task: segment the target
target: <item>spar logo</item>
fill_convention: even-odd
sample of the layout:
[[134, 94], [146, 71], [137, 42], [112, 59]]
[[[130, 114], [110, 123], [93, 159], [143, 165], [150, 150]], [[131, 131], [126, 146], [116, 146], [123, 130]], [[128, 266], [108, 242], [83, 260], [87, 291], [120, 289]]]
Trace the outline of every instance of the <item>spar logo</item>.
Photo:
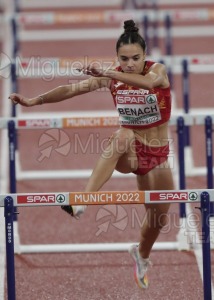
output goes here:
[[197, 201], [198, 199], [198, 193], [196, 192], [188, 192], [182, 191], [184, 192], [156, 192], [150, 193], [150, 201], [162, 201], [166, 202], [167, 201], [171, 202], [176, 201], [180, 202], [181, 201]]
[[56, 201], [59, 203], [64, 203], [65, 201], [65, 195], [61, 194], [58, 194], [56, 198]]
[[192, 201], [197, 201], [198, 199], [198, 193], [196, 192], [190, 192], [189, 195], [189, 200]]
[[56, 200], [55, 194], [36, 194], [34, 195], [21, 195], [17, 196], [17, 203], [20, 204], [30, 204], [28, 205], [35, 204], [55, 204]]
[[183, 201], [187, 201], [188, 199], [188, 192], [152, 192], [154, 193], [150, 193], [150, 201]]
[[152, 104], [156, 102], [157, 102], [156, 96], [154, 95], [150, 95], [148, 96], [147, 96], [146, 100], [148, 104]]
[[51, 127], [51, 120], [49, 119], [30, 119], [28, 120], [19, 120], [18, 123], [18, 127], [31, 128], [47, 128]]

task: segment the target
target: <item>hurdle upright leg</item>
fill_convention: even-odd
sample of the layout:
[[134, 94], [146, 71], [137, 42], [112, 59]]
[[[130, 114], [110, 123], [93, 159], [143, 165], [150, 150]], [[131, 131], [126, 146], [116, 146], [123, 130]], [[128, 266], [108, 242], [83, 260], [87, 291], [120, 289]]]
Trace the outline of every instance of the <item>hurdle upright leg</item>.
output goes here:
[[[212, 132], [212, 118], [209, 116], [208, 115], [205, 119], [205, 133], [206, 139], [205, 143], [206, 147], [206, 156], [207, 174], [207, 188], [209, 189], [213, 189], [213, 155], [212, 151], [213, 151]], [[211, 216], [214, 216], [214, 212], [213, 203], [211, 203], [210, 206], [210, 210]]]
[[[179, 178], [179, 189], [182, 190], [186, 189], [185, 168], [185, 152], [184, 154], [185, 143], [184, 136], [185, 132], [184, 127], [185, 127], [184, 122], [184, 118], [180, 116], [177, 120], [177, 125], [178, 145], [178, 158]], [[186, 205], [185, 203], [181, 203], [180, 202], [179, 207], [180, 228], [180, 229], [177, 235], [178, 247], [179, 250], [189, 250], [190, 246], [186, 238], [185, 239], [187, 226], [186, 209]]]
[[5, 212], [4, 214], [5, 218], [5, 222], [6, 242], [6, 253], [7, 273], [7, 284], [8, 300], [14, 300], [16, 299], [15, 290], [15, 273], [14, 252], [14, 246], [13, 225], [13, 217], [14, 213], [13, 198], [11, 197], [6, 197], [4, 201], [4, 206]]
[[[16, 158], [15, 154], [16, 150], [16, 138], [17, 134], [16, 133], [15, 122], [11, 120], [11, 121], [8, 122], [8, 129], [9, 149], [9, 163], [10, 191], [11, 194], [15, 194], [17, 189], [16, 184]], [[18, 230], [18, 218], [17, 216], [19, 212], [18, 211], [17, 207], [15, 205], [14, 210], [14, 215], [13, 219], [14, 223], [13, 222], [14, 230], [14, 237], [15, 253], [20, 253], [20, 242]]]
[[203, 278], [204, 296], [204, 300], [211, 300], [212, 298], [211, 283], [211, 264], [210, 243], [210, 229], [209, 225], [210, 209], [210, 196], [208, 192], [203, 192], [201, 195], [201, 206], [202, 226], [202, 241], [203, 261]]
[[144, 39], [147, 46], [147, 52], [149, 55], [150, 51], [150, 38], [148, 33], [149, 31], [149, 20], [147, 15], [145, 15], [142, 20], [142, 25], [144, 33]]
[[[184, 119], [183, 117], [179, 117], [177, 121], [177, 125], [178, 143], [178, 156], [179, 174], [179, 188], [182, 190], [186, 188], [185, 173], [185, 155], [184, 151], [185, 143], [184, 138], [185, 130]], [[185, 204], [180, 203], [180, 218], [186, 218], [186, 213]]]
[[16, 193], [16, 163], [15, 159], [16, 141], [16, 133], [15, 122], [13, 121], [9, 121], [8, 124], [8, 130], [9, 148], [9, 164], [10, 182], [10, 193]]
[[[190, 99], [189, 94], [189, 77], [188, 62], [185, 58], [182, 62], [182, 72], [183, 78], [182, 76], [183, 84], [182, 82], [183, 88], [183, 101], [184, 113], [188, 114], [189, 112], [189, 103]], [[190, 128], [189, 126], [185, 126], [185, 145], [186, 147], [190, 147], [191, 146], [190, 137]]]

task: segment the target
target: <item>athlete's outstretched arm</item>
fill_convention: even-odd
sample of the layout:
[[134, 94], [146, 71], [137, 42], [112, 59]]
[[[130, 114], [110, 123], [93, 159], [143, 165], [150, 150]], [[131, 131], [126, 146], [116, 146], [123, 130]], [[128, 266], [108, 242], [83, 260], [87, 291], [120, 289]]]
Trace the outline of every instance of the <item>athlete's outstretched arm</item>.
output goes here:
[[15, 104], [20, 104], [28, 107], [41, 104], [48, 103], [54, 103], [58, 102], [83, 94], [96, 90], [103, 87], [109, 87], [110, 82], [110, 78], [100, 77], [90, 77], [90, 78], [79, 82], [74, 84], [66, 85], [59, 86], [41, 95], [32, 98], [28, 98], [22, 95], [16, 93], [12, 93], [9, 97], [13, 102]]
[[151, 89], [156, 87], [160, 87], [165, 88], [169, 86], [169, 82], [166, 70], [166, 68], [163, 64], [157, 63], [155, 63], [150, 69], [146, 75], [137, 74], [133, 73], [120, 72], [116, 70], [109, 69], [101, 71], [101, 70], [94, 68], [94, 65], [90, 66], [84, 70], [85, 74], [91, 74], [95, 76], [105, 76], [109, 78], [118, 80], [132, 86], [135, 86], [141, 88], [147, 89]]

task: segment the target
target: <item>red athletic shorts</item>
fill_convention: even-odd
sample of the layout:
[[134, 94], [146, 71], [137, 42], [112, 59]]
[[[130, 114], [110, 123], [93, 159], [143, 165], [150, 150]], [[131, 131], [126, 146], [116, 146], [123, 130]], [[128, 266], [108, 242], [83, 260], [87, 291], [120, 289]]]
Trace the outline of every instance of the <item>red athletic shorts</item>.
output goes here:
[[133, 171], [134, 174], [139, 175], [144, 175], [148, 173], [148, 172], [164, 162], [168, 159], [169, 150], [169, 146], [168, 144], [164, 146], [158, 147], [153, 147], [142, 144], [139, 140], [135, 139], [135, 145], [136, 153], [138, 160], [138, 166], [137, 170]]

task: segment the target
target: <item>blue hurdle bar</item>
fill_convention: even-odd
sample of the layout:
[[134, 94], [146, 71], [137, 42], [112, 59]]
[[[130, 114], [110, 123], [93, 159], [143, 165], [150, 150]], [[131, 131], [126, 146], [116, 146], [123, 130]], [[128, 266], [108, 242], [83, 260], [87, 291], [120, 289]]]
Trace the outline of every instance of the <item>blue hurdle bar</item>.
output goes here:
[[[183, 60], [182, 63], [183, 72], [182, 73], [183, 77], [182, 75], [183, 84], [182, 82], [183, 88], [183, 103], [184, 111], [185, 113], [189, 113], [189, 79], [188, 64], [187, 60]], [[190, 146], [190, 130], [189, 126], [185, 126], [185, 146]]]
[[4, 212], [5, 220], [6, 243], [6, 253], [7, 273], [7, 286], [8, 300], [14, 300], [16, 299], [15, 284], [15, 274], [14, 253], [14, 247], [13, 226], [13, 221], [14, 211], [13, 198], [11, 197], [6, 197], [4, 201], [5, 208]]
[[204, 300], [210, 300], [212, 299], [211, 278], [211, 264], [210, 243], [210, 228], [209, 224], [210, 210], [209, 211], [210, 203], [210, 197], [208, 193], [204, 191], [201, 195], [201, 204], [202, 224], [202, 241], [203, 261], [203, 278], [204, 296]]
[[[11, 78], [10, 76], [11, 84], [11, 92], [19, 93], [18, 92], [18, 82], [16, 73], [17, 71], [16, 63], [16, 59], [19, 49], [19, 45], [17, 31], [17, 23], [15, 18], [13, 17], [11, 21], [11, 28], [13, 39], [13, 47], [12, 52], [13, 60], [11, 64]], [[14, 123], [14, 130], [8, 131], [8, 134], [12, 136], [8, 139], [13, 139], [14, 143], [11, 141], [10, 144], [10, 154], [11, 152], [11, 148], [13, 144], [14, 144], [15, 149], [13, 149], [14, 153], [14, 159], [12, 159], [12, 166], [9, 167], [15, 167], [15, 151], [18, 147], [18, 140], [17, 131]], [[16, 179], [15, 182], [11, 181], [10, 182], [10, 192], [12, 193], [16, 193]], [[12, 104], [11, 107], [11, 115], [12, 117], [16, 117], [16, 105]], [[15, 7], [14, 8], [16, 13], [18, 10], [18, 1], [14, 2]], [[15, 214], [14, 222], [15, 221], [17, 221], [17, 214]], [[17, 209], [15, 206], [15, 213], [17, 213]], [[11, 122], [11, 124], [7, 126], [13, 126]], [[14, 160], [14, 165], [13, 163]]]
[[[212, 125], [212, 118], [209, 116], [208, 115], [205, 119], [205, 134], [206, 138], [205, 142], [206, 148], [206, 156], [207, 174], [207, 188], [209, 189], [213, 189], [213, 151], [212, 132], [213, 132]], [[213, 218], [214, 215], [214, 205], [212, 202], [210, 205], [210, 213]]]
[[16, 168], [15, 157], [15, 153], [16, 147], [15, 149], [16, 141], [16, 133], [15, 122], [13, 121], [9, 121], [8, 124], [8, 129], [9, 147], [9, 155], [10, 161], [9, 165], [10, 181], [10, 193], [16, 193]]
[[[185, 147], [184, 140], [184, 119], [183, 117], [179, 117], [177, 120], [177, 126], [178, 144], [178, 159], [179, 177], [179, 188], [182, 190], [186, 188], [185, 171], [185, 160], [184, 145]], [[180, 203], [180, 218], [186, 218], [186, 207], [185, 203]]]
[[[19, 46], [17, 34], [17, 26], [15, 18], [12, 18], [11, 23], [11, 27], [13, 39], [13, 43], [12, 56], [13, 61], [11, 64], [11, 87], [12, 91], [10, 92], [14, 92], [17, 93], [18, 91], [18, 85], [16, 73], [16, 60], [17, 54], [19, 50]], [[12, 104], [12, 109], [11, 114], [14, 118], [16, 115], [16, 106]]]
[[[15, 122], [13, 121], [9, 121], [8, 124], [8, 130], [9, 148], [9, 165], [10, 183], [9, 181], [10, 188], [10, 192], [11, 194], [16, 193], [17, 189], [16, 188], [16, 162], [15, 158], [16, 144], [16, 133]], [[17, 209], [15, 206], [14, 210], [15, 214], [14, 217], [14, 221], [17, 221]]]
[[143, 18], [142, 22], [143, 32], [144, 38], [146, 45], [146, 51], [149, 55], [150, 51], [150, 41], [148, 33], [149, 26], [149, 22], [148, 17], [146, 14]]
[[[165, 46], [166, 44], [165, 53], [165, 54], [169, 56], [173, 56], [172, 43], [172, 36], [171, 31], [172, 23], [171, 19], [169, 15], [166, 15], [165, 20], [166, 39]], [[173, 74], [171, 68], [172, 67], [168, 67], [168, 76], [171, 88], [173, 89]]]
[[152, 3], [152, 8], [155, 14], [155, 20], [153, 22], [153, 48], [158, 48], [159, 44], [158, 33], [158, 7], [159, 9], [158, 5], [157, 0], [153, 0]]

